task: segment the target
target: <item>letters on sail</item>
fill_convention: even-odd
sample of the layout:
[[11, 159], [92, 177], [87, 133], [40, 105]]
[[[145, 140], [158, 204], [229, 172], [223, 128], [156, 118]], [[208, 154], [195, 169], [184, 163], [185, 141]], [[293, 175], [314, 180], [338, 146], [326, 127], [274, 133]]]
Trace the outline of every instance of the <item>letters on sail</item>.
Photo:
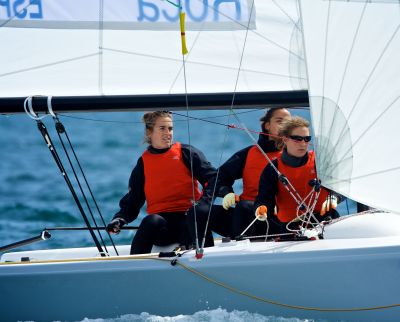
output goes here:
[[188, 30], [237, 30], [249, 28], [255, 29], [255, 15], [253, 14], [249, 17], [251, 11], [252, 1], [248, 0], [208, 0], [202, 1], [184, 0], [142, 0], [126, 1], [118, 0], [108, 1], [88, 0], [84, 1], [78, 0], [49, 0], [2, 0], [0, 4], [0, 24], [7, 23], [7, 27], [20, 27], [97, 29], [101, 20], [103, 29], [139, 29], [162, 30], [178, 30], [179, 26], [175, 22], [179, 22], [179, 11], [185, 11]]

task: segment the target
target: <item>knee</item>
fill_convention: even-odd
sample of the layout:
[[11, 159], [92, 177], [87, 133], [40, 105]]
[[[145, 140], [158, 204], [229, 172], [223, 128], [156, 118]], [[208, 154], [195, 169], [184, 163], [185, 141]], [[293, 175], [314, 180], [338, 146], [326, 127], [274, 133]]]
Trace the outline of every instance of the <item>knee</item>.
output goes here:
[[165, 220], [162, 216], [158, 215], [148, 215], [144, 217], [140, 225], [140, 228], [148, 230], [157, 229], [158, 229], [162, 228], [165, 224]]

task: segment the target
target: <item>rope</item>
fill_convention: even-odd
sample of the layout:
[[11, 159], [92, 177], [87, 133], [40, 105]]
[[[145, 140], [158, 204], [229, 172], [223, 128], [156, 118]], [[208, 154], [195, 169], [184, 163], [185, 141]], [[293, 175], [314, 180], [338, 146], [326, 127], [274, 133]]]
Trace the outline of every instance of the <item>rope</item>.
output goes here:
[[137, 259], [142, 260], [148, 259], [171, 263], [178, 265], [189, 272], [199, 277], [212, 284], [216, 285], [234, 293], [264, 303], [288, 308], [308, 311], [331, 312], [346, 312], [369, 311], [380, 310], [398, 307], [400, 307], [400, 303], [386, 305], [367, 307], [341, 308], [328, 308], [310, 307], [297, 305], [293, 305], [265, 298], [248, 293], [250, 292], [243, 291], [210, 277], [189, 266], [184, 264], [176, 259], [172, 260], [155, 257], [157, 254], [145, 254], [141, 255], [133, 255], [112, 257], [92, 258], [64, 259], [50, 260], [41, 260], [26, 262], [0, 262], [0, 266], [7, 265], [17, 265], [21, 264], [25, 265], [43, 263], [55, 263], [78, 262], [110, 261], [127, 260], [133, 260]]
[[[73, 186], [66, 172], [60, 157], [53, 143], [45, 125], [42, 121], [43, 118], [47, 116], [47, 115], [40, 117], [34, 112], [32, 102], [33, 98], [34, 97], [30, 96], [25, 99], [24, 104], [24, 108], [26, 113], [31, 119], [35, 120], [38, 128], [45, 142], [57, 165], [72, 195], [87, 226], [95, 244], [101, 255], [105, 256], [104, 251], [92, 229], [88, 220]], [[52, 98], [51, 96], [47, 98], [47, 103], [50, 114], [54, 117], [56, 117], [53, 111], [52, 106]], [[57, 133], [59, 137], [65, 152], [72, 167], [71, 162], [67, 153], [66, 152], [65, 147], [57, 129]], [[105, 250], [106, 249], [104, 241], [102, 239]], [[74, 172], [76, 177], [75, 170]]]
[[[59, 126], [61, 126], [66, 136], [73, 153], [81, 171], [83, 174], [83, 171], [79, 163], [79, 161], [76, 155], [71, 142], [68, 136], [64, 127], [57, 117], [57, 116], [53, 117], [53, 118], [57, 134], [61, 144], [62, 148], [70, 166], [83, 198], [93, 221], [96, 230], [105, 250], [108, 254], [108, 251], [102, 236], [99, 229], [93, 213], [85, 193], [84, 192], [81, 184], [70, 157], [60, 133], [60, 129]], [[105, 224], [103, 219], [104, 226]]]
[[345, 312], [368, 311], [379, 310], [397, 307], [400, 307], [400, 303], [396, 304], [392, 304], [379, 306], [367, 307], [343, 308], [328, 308], [310, 307], [297, 305], [293, 305], [276, 301], [251, 294], [228, 285], [222, 282], [216, 280], [212, 278], [177, 260], [176, 259], [175, 263], [180, 266], [184, 269], [196, 275], [209, 282], [232, 292], [249, 298], [258, 301], [265, 303], [288, 308], [309, 311], [332, 312]]
[[[91, 208], [85, 193], [83, 189], [68, 152], [66, 148], [63, 140], [60, 133], [64, 133], [77, 164], [79, 168], [87, 188], [94, 203], [100, 218], [104, 226], [106, 226], [104, 219], [94, 195], [87, 179], [71, 141], [68, 134], [66, 129], [52, 109], [52, 98], [50, 95], [47, 100], [48, 110], [52, 116], [54, 121], [56, 131], [65, 154], [67, 158], [74, 175], [76, 181], [78, 185], [85, 202], [97, 231], [99, 237], [102, 242], [104, 249], [108, 254], [108, 251], [102, 235], [99, 229], [98, 225]], [[113, 240], [109, 232], [106, 229], [106, 232], [117, 255], [119, 255]]]
[[45, 142], [57, 165], [73, 197], [75, 202], [77, 205], [82, 217], [84, 220], [86, 225], [89, 229], [89, 231], [97, 248], [102, 256], [105, 256], [104, 251], [101, 246], [96, 236], [93, 231], [90, 227], [90, 224], [80, 202], [78, 197], [68, 176], [66, 172], [62, 162], [53, 143], [45, 125], [41, 120], [36, 120], [38, 128]]

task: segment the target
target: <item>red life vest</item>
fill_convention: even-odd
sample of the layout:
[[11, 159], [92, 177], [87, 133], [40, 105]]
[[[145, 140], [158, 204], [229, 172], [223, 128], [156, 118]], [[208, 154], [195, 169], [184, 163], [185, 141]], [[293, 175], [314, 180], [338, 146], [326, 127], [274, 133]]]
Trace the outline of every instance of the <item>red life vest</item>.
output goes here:
[[[243, 185], [243, 191], [240, 197], [241, 200], [245, 200], [254, 201], [258, 193], [259, 181], [262, 172], [268, 163], [268, 161], [265, 157], [261, 152], [257, 146], [254, 146], [249, 149], [246, 160], [242, 175]], [[266, 153], [271, 161], [275, 159], [281, 154], [280, 150], [275, 152], [270, 152]]]
[[[145, 184], [144, 188], [147, 204], [147, 214], [155, 214], [165, 212], [183, 212], [188, 210], [192, 205], [193, 196], [192, 183], [192, 177], [189, 170], [182, 160], [182, 152], [180, 143], [176, 141], [167, 152], [160, 154], [154, 154], [146, 150], [142, 155], [144, 167]], [[194, 183], [194, 189], [196, 202], [200, 198], [201, 194], [198, 188], [198, 182], [195, 178]]]
[[[287, 177], [287, 178], [301, 197], [304, 198], [309, 194], [312, 188], [309, 184], [309, 181], [316, 178], [315, 157], [313, 151], [308, 151], [308, 160], [306, 164], [300, 167], [295, 168], [284, 164], [281, 159], [281, 155], [278, 159], [278, 170]], [[278, 192], [276, 196], [276, 203], [278, 210], [277, 214], [279, 221], [287, 223], [296, 217], [297, 209], [298, 205], [281, 182], [278, 180]], [[315, 207], [315, 212], [319, 212], [323, 203], [326, 199], [329, 193], [325, 188], [321, 188], [317, 203]]]

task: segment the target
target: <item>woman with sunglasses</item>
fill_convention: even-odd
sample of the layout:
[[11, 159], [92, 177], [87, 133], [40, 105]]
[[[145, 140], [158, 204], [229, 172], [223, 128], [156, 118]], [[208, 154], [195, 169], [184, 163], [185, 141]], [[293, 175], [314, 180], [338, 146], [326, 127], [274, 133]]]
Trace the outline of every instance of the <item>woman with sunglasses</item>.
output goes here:
[[[215, 217], [226, 218], [230, 218], [224, 222], [226, 227], [226, 222], [231, 223], [232, 237], [238, 237], [250, 224], [254, 218], [253, 205], [258, 191], [259, 179], [262, 171], [268, 163], [268, 159], [263, 154], [260, 149], [267, 155], [270, 160], [274, 160], [282, 152], [276, 147], [275, 140], [278, 136], [280, 125], [291, 116], [290, 112], [284, 107], [270, 108], [260, 119], [261, 125], [261, 132], [258, 139], [257, 145], [251, 145], [235, 153], [220, 167], [218, 177], [219, 195], [223, 196], [222, 209], [215, 209], [218, 207], [213, 207], [213, 212], [219, 213]], [[256, 222], [245, 232], [245, 235], [252, 236], [265, 234], [266, 230], [266, 223]], [[243, 188], [242, 192], [239, 196], [234, 193], [233, 186], [234, 182], [242, 178]]]
[[[138, 217], [141, 207], [147, 202], [147, 210], [148, 215], [144, 217], [133, 239], [131, 247], [130, 254], [141, 254], [150, 252], [153, 245], [164, 246], [175, 243], [187, 246], [191, 243], [187, 229], [187, 213], [193, 211], [193, 203], [198, 202], [204, 204], [210, 203], [211, 198], [204, 188], [210, 180], [214, 180], [217, 171], [206, 159], [202, 152], [191, 146], [177, 142], [173, 143], [173, 122], [171, 113], [164, 111], [146, 112], [142, 118], [145, 125], [145, 142], [149, 144], [147, 148], [138, 160], [129, 180], [129, 192], [120, 200], [120, 209], [107, 226], [107, 230], [112, 233], [119, 233], [122, 226], [134, 220]], [[198, 182], [203, 186], [203, 193], [198, 189]]]
[[[308, 147], [311, 139], [308, 121], [300, 117], [293, 117], [282, 124], [279, 132], [280, 140], [277, 141], [277, 147], [282, 148], [282, 154], [275, 160], [272, 163], [279, 171], [290, 183], [301, 198], [302, 199], [297, 201], [303, 201], [313, 188], [312, 183], [317, 177], [315, 165], [315, 157], [313, 151], [308, 151]], [[285, 186], [285, 180], [278, 178], [277, 172], [271, 164], [266, 166], [261, 175], [258, 193], [254, 206], [256, 217], [261, 220], [267, 219], [270, 226], [269, 234], [282, 233], [287, 232], [287, 224], [297, 217], [298, 213], [299, 205], [290, 193]], [[314, 216], [320, 221], [329, 216], [334, 219], [339, 216], [335, 209], [336, 207], [336, 199], [332, 197], [327, 189], [321, 188], [317, 202], [314, 209]], [[289, 228], [295, 228], [299, 223], [293, 222]], [[302, 208], [300, 215], [304, 212]]]

